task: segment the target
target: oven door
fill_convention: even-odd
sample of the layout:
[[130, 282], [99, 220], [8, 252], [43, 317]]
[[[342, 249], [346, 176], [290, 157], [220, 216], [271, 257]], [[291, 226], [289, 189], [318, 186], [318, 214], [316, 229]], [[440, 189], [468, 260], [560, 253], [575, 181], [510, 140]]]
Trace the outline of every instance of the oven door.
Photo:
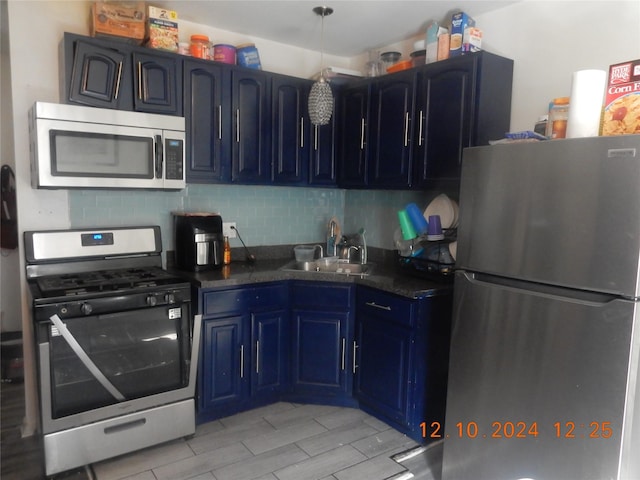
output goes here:
[[70, 342], [53, 322], [39, 324], [40, 378], [41, 382], [43, 429], [47, 432], [109, 417], [193, 396], [195, 375], [190, 366], [197, 366], [197, 339], [200, 329], [194, 329], [191, 321], [189, 303], [171, 308], [161, 306], [122, 312], [65, 319], [61, 321], [75, 342]]

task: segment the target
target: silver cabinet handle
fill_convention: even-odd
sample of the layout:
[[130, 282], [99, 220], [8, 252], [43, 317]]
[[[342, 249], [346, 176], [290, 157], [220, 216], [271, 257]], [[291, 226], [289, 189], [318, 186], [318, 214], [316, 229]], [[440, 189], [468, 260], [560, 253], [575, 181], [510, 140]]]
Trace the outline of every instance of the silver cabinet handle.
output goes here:
[[260, 344], [258, 339], [256, 342], [256, 372], [258, 375], [259, 371], [260, 353]]
[[218, 111], [218, 137], [220, 141], [222, 138], [222, 118], [221, 105], [218, 105], [217, 109]]
[[356, 358], [357, 356], [356, 354], [358, 346], [356, 341], [353, 341], [353, 352], [352, 369], [352, 373], [355, 374], [358, 366], [356, 362]]
[[341, 341], [341, 370], [345, 370], [346, 364], [345, 366], [346, 360], [346, 338], [343, 337]]
[[314, 125], [314, 150], [317, 151], [318, 149], [318, 133], [319, 127], [318, 125]]
[[366, 305], [369, 306], [380, 309], [388, 311], [390, 311], [392, 310], [390, 306], [380, 305], [379, 305], [374, 302], [366, 302]]
[[365, 127], [365, 120], [363, 117], [361, 120], [361, 140], [360, 147], [362, 151], [364, 148]]
[[[123, 62], [119, 62], [118, 71], [116, 82], [116, 86], [114, 99], [116, 100], [118, 99], [122, 72]], [[85, 84], [85, 88], [86, 90], [86, 86]]]
[[300, 120], [300, 147], [303, 148], [304, 148], [304, 117], [301, 117]]
[[407, 147], [408, 145], [408, 139], [409, 119], [409, 113], [407, 112], [405, 112], [405, 119], [404, 138], [404, 146]]
[[138, 65], [138, 97], [141, 101], [142, 99], [142, 70], [141, 63], [139, 60]]
[[236, 143], [240, 143], [240, 111], [238, 108], [236, 111]]
[[241, 379], [244, 378], [244, 345], [241, 345], [240, 348], [240, 377]]
[[419, 127], [418, 131], [419, 143], [418, 141], [419, 146], [422, 146], [423, 142], [423, 136], [422, 132], [423, 128], [423, 111], [420, 111], [419, 114]]

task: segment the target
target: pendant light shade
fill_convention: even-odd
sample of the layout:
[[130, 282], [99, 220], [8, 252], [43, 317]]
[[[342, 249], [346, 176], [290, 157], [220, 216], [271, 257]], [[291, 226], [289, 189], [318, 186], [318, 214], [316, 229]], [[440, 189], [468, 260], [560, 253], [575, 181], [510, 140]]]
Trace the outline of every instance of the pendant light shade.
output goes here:
[[321, 6], [313, 9], [314, 13], [322, 17], [321, 36], [321, 65], [320, 76], [317, 82], [312, 85], [309, 95], [308, 104], [309, 117], [312, 124], [317, 125], [325, 125], [329, 123], [332, 115], [334, 102], [332, 91], [330, 86], [327, 80], [324, 76], [323, 55], [324, 21], [324, 17], [333, 13], [333, 8]]
[[311, 123], [315, 125], [327, 125], [330, 121], [332, 115], [334, 102], [331, 87], [324, 77], [321, 75], [320, 79], [312, 85], [309, 96], [308, 103], [309, 115]]

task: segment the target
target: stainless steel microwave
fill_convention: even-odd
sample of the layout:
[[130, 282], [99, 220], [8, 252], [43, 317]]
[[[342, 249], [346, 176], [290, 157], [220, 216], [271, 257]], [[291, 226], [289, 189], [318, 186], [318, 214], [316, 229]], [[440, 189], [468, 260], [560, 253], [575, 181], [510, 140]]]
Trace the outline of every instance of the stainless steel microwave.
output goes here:
[[181, 117], [60, 104], [36, 102], [30, 110], [29, 117], [32, 187], [37, 188], [115, 188], [180, 189], [185, 188], [185, 120]]

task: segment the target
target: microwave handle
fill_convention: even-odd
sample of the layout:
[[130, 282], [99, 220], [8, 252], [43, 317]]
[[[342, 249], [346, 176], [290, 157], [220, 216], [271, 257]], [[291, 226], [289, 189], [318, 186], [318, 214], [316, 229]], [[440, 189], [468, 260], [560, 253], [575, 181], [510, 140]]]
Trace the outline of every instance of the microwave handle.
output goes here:
[[162, 178], [163, 170], [163, 144], [161, 135], [156, 135], [155, 150], [155, 174], [156, 178]]

